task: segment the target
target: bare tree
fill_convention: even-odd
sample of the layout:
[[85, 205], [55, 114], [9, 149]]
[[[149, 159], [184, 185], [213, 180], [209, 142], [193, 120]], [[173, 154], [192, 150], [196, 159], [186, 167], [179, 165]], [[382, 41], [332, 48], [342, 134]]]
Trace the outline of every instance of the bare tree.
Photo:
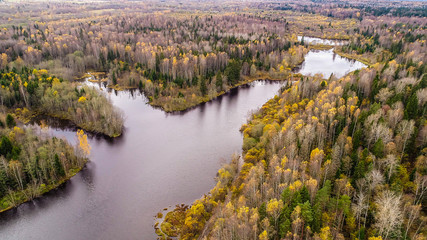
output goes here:
[[402, 136], [403, 140], [403, 146], [401, 156], [402, 159], [404, 152], [407, 142], [407, 141], [411, 136], [414, 130], [415, 121], [411, 119], [412, 120], [403, 120], [399, 125], [398, 130]]
[[378, 229], [379, 235], [383, 236], [384, 239], [388, 239], [388, 236], [394, 231], [399, 231], [400, 224], [402, 224], [403, 214], [401, 210], [401, 195], [394, 194], [392, 191], [386, 190], [375, 200], [377, 206], [377, 210], [375, 216], [376, 221], [375, 226]]

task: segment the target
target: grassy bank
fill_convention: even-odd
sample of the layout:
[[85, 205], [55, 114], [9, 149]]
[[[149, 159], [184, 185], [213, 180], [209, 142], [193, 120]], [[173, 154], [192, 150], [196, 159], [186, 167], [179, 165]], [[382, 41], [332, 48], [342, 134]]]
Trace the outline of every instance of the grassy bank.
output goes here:
[[335, 47], [333, 45], [317, 44], [310, 44], [309, 47], [310, 49], [321, 50], [329, 50]]
[[365, 58], [355, 54], [348, 54], [341, 51], [336, 48], [334, 49], [334, 53], [335, 53], [343, 57], [359, 61], [366, 65], [370, 66], [374, 63], [371, 63], [369, 59]]

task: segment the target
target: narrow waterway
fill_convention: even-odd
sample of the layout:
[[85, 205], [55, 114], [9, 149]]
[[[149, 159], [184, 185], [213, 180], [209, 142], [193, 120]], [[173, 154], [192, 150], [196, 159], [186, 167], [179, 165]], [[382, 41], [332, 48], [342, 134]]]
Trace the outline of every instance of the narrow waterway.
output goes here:
[[[114, 105], [123, 110], [126, 117], [124, 134], [119, 138], [111, 140], [100, 137], [90, 137], [91, 151], [90, 161], [85, 168], [62, 187], [36, 200], [23, 204], [17, 208], [0, 214], [0, 239], [74, 239], [155, 239], [153, 228], [155, 214], [163, 208], [181, 203], [190, 203], [199, 198], [214, 186], [214, 177], [221, 164], [229, 160], [231, 155], [241, 151], [242, 138], [239, 128], [245, 122], [250, 112], [257, 109], [270, 98], [274, 96], [284, 83], [264, 81], [258, 81], [233, 90], [229, 93], [212, 101], [180, 114], [168, 114], [147, 104], [145, 97], [138, 92], [108, 92]], [[354, 62], [346, 59], [340, 60], [329, 50], [319, 52], [310, 52], [300, 70], [304, 73], [321, 73], [328, 77], [329, 72], [344, 72], [354, 70]], [[72, 143], [76, 143], [75, 130], [51, 126], [46, 132], [58, 137], [65, 137]], [[311, 62], [317, 54], [323, 55], [323, 61]], [[317, 64], [316, 68], [308, 66], [312, 64]]]
[[358, 61], [346, 58], [339, 55], [333, 52], [333, 48], [329, 50], [312, 50], [306, 54], [304, 63], [302, 63], [297, 72], [306, 75], [322, 74], [324, 78], [329, 78], [332, 73], [334, 76], [339, 78], [352, 71], [366, 67], [366, 65]]

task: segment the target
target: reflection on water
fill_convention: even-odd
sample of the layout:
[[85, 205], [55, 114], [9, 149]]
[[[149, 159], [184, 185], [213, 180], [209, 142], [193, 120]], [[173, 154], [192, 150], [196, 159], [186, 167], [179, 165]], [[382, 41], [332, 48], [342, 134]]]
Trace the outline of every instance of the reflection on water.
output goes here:
[[366, 65], [358, 61], [342, 57], [337, 54], [333, 52], [333, 49], [328, 50], [312, 50], [305, 56], [305, 60], [296, 72], [306, 75], [313, 75], [318, 73], [322, 74], [324, 78], [328, 78], [332, 74], [339, 78], [352, 71], [366, 67]]
[[297, 38], [299, 42], [300, 41], [304, 38], [304, 43], [313, 44], [334, 45], [337, 46], [348, 44], [348, 41], [346, 40], [338, 40], [324, 39], [312, 37], [302, 36], [298, 36]]

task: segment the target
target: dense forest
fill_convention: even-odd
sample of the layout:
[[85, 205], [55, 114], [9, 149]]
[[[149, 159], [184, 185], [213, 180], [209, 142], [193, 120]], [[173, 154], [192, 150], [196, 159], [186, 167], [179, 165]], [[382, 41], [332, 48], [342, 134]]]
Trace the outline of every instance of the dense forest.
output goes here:
[[[254, 239], [267, 240], [290, 239], [356, 239], [360, 240], [413, 239], [427, 239], [427, 44], [426, 3], [413, 1], [295, 1], [190, 1], [186, 2], [172, 1], [105, 1], [89, 2], [63, 1], [5, 4], [0, 9], [0, 211], [34, 198], [58, 186], [82, 169], [90, 152], [87, 137], [82, 130], [77, 131], [78, 146], [74, 147], [64, 140], [49, 136], [24, 124], [38, 114], [68, 120], [83, 129], [115, 138], [123, 133], [124, 117], [105, 93], [82, 82], [93, 74], [90, 80], [104, 82], [108, 88], [116, 90], [137, 89], [147, 97], [148, 103], [167, 112], [181, 111], [211, 100], [239, 86], [262, 78], [286, 82], [277, 95], [251, 114], [246, 124], [241, 127], [242, 150], [218, 171], [215, 185], [210, 192], [190, 205], [178, 205], [164, 216], [159, 212], [154, 228], [159, 239]], [[335, 54], [365, 63], [368, 67], [348, 73], [344, 77], [295, 74], [295, 69], [301, 66], [307, 53], [332, 48]], [[305, 42], [303, 36], [345, 41], [343, 45], [316, 45]]]
[[304, 54], [309, 50], [296, 39], [296, 34], [289, 34], [289, 25], [281, 21], [266, 21], [259, 17], [242, 14], [232, 16], [226, 13], [206, 15], [194, 15], [183, 12], [165, 15], [161, 13], [147, 14], [132, 11], [111, 15], [111, 11], [105, 14], [100, 14], [89, 21], [86, 15], [76, 18], [66, 16], [59, 21], [55, 19], [50, 21], [35, 21], [25, 27], [12, 25], [0, 31], [0, 37], [5, 40], [0, 43], [0, 50], [5, 64], [13, 61], [12, 65], [21, 62], [48, 71], [65, 79], [70, 80], [83, 76], [88, 70], [106, 72], [109, 87], [117, 89], [138, 88], [148, 96], [152, 105], [161, 107], [167, 111], [183, 110], [221, 95], [232, 87], [258, 79], [282, 79], [288, 76], [293, 68], [302, 62]]
[[[282, 89], [279, 94], [269, 101], [242, 126], [243, 142], [243, 165], [239, 164], [239, 157], [235, 157], [218, 172], [217, 184], [209, 193], [188, 207], [179, 206], [168, 214], [155, 231], [162, 237], [177, 236], [181, 239], [416, 239], [426, 239], [426, 230], [427, 177], [426, 173], [427, 133], [426, 115], [427, 109], [426, 21], [421, 18], [398, 18], [373, 14], [366, 17], [350, 29], [349, 43], [334, 49], [339, 54], [369, 63], [370, 67], [353, 72], [339, 79], [332, 76], [328, 79], [306, 76]], [[281, 19], [280, 12], [259, 13], [258, 18]], [[321, 36], [323, 28], [318, 27], [304, 30], [317, 33], [312, 36]]]
[[37, 129], [18, 127], [14, 118], [9, 114], [5, 115], [0, 113], [0, 212], [9, 209], [29, 200], [33, 199], [50, 190], [55, 188], [61, 184], [81, 170], [86, 162], [90, 149], [87, 141], [87, 137], [81, 130], [77, 132], [79, 142], [77, 147], [74, 147], [64, 140], [49, 136], [43, 133], [38, 133]]
[[2, 105], [9, 109], [15, 109], [15, 114], [24, 119], [30, 118], [35, 114], [41, 114], [70, 120], [80, 127], [90, 131], [104, 134], [113, 137], [121, 135], [123, 126], [123, 117], [118, 109], [114, 108], [109, 100], [100, 92], [95, 89], [85, 86], [78, 86], [78, 84], [65, 81], [49, 75], [46, 69], [37, 70], [33, 70], [23, 67], [21, 71], [14, 69], [8, 73], [8, 67], [0, 71], [1, 98], [0, 98]]

